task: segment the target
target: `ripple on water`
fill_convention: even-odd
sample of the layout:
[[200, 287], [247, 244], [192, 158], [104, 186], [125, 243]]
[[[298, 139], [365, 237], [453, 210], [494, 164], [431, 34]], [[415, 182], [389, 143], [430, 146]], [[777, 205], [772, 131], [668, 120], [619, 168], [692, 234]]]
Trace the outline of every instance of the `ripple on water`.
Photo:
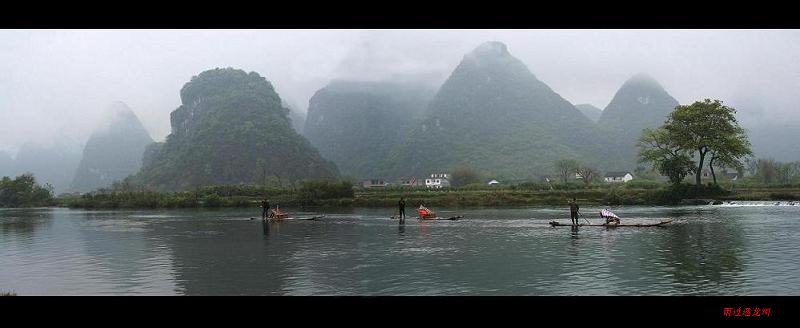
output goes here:
[[399, 229], [397, 222], [380, 216], [381, 210], [352, 210], [357, 213], [332, 213], [320, 222], [305, 221], [265, 226], [240, 222], [248, 214], [241, 210], [167, 212], [38, 210], [0, 211], [0, 283], [13, 280], [20, 294], [236, 294], [341, 295], [776, 295], [800, 294], [800, 212], [796, 206], [759, 206], [643, 207], [621, 207], [612, 209], [631, 222], [645, 222], [675, 217], [670, 227], [618, 229], [583, 227], [576, 231], [548, 226], [548, 221], [563, 214], [562, 210], [542, 208], [451, 210], [466, 216], [466, 220], [425, 222], [409, 220]]

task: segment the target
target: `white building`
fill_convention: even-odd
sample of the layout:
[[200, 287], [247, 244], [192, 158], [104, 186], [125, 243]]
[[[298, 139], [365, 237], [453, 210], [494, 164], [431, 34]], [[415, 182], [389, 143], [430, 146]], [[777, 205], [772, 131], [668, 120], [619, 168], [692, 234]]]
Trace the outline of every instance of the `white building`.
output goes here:
[[633, 175], [629, 172], [607, 172], [604, 177], [604, 181], [607, 182], [627, 182], [633, 180]]
[[431, 174], [430, 177], [425, 179], [425, 186], [428, 188], [433, 188], [437, 189], [450, 186], [449, 175], [445, 173], [440, 173], [438, 174]]
[[486, 184], [491, 185], [493, 185], [491, 186], [499, 184], [499, 181], [495, 180], [492, 180], [490, 181]]

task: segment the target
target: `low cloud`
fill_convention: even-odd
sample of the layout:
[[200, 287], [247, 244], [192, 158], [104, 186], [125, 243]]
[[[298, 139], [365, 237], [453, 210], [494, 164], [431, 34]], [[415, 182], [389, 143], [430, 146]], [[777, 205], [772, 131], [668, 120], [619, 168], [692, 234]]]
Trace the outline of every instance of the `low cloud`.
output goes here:
[[271, 81], [283, 98], [297, 110], [305, 111], [310, 96], [333, 79], [366, 80], [402, 80], [439, 86], [465, 54], [484, 41], [504, 41], [512, 55], [522, 60], [537, 77], [574, 104], [588, 103], [604, 109], [624, 80], [639, 72], [646, 72], [658, 80], [681, 104], [707, 97], [718, 98], [738, 108], [743, 120], [762, 123], [799, 123], [800, 82], [800, 31], [784, 30], [511, 30], [165, 30], [37, 30], [33, 31], [3, 30], [0, 34], [0, 151], [14, 152], [25, 142], [52, 145], [65, 142], [80, 145], [88, 138], [106, 108], [115, 101], [123, 101], [134, 110], [155, 140], [162, 140], [169, 132], [169, 113], [181, 103], [178, 94], [182, 85], [201, 71], [217, 67], [234, 67], [257, 72]]

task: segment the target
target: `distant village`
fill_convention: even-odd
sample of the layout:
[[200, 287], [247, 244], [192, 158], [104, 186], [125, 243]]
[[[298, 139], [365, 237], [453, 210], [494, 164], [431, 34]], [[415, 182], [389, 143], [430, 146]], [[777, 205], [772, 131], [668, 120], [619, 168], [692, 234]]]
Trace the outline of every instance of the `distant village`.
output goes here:
[[[362, 180], [357, 186], [364, 188], [408, 187], [436, 189], [447, 188], [451, 186], [451, 177], [449, 173], [434, 173], [423, 179], [416, 177], [408, 177], [393, 179], [388, 179], [382, 178]], [[609, 171], [604, 174], [601, 181], [605, 183], [625, 183], [635, 179], [634, 173], [627, 171]], [[741, 177], [739, 173], [723, 170], [717, 173], [718, 177], [723, 176], [732, 181], [735, 181]], [[499, 181], [496, 179], [489, 179], [483, 183], [489, 186], [494, 186], [506, 184], [516, 183], [520, 181]], [[543, 176], [539, 179], [543, 182], [553, 183], [559, 181], [559, 178], [548, 176]], [[711, 171], [705, 168], [701, 174], [704, 179], [711, 178]], [[581, 181], [583, 178], [579, 173], [575, 173], [575, 181]]]
[[[389, 179], [369, 179], [361, 181], [359, 186], [365, 188], [406, 187], [423, 187], [433, 189], [447, 188], [451, 186], [451, 176], [447, 173], [434, 173], [423, 179], [415, 177], [401, 178], [393, 180]], [[620, 171], [618, 172], [607, 172], [603, 177], [603, 181], [609, 183], [624, 183], [634, 179], [633, 173], [626, 171]], [[484, 183], [490, 186], [500, 185], [504, 183], [495, 179], [490, 179]], [[542, 182], [555, 182], [557, 179], [550, 177], [542, 177]], [[582, 180], [580, 174], [576, 173], [576, 180]]]

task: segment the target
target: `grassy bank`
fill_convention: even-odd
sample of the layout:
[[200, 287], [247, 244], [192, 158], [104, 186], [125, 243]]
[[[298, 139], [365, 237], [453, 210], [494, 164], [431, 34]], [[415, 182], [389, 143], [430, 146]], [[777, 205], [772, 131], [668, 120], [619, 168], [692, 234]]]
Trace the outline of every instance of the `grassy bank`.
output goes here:
[[584, 185], [580, 184], [557, 185], [553, 187], [534, 184], [523, 184], [504, 187], [471, 186], [463, 188], [431, 189], [392, 188], [380, 189], [351, 188], [349, 184], [319, 181], [304, 184], [297, 188], [267, 188], [243, 185], [225, 186], [208, 186], [189, 191], [175, 192], [125, 191], [99, 192], [75, 196], [63, 196], [58, 198], [58, 205], [67, 207], [93, 209], [136, 208], [207, 208], [230, 207], [257, 207], [259, 202], [266, 195], [272, 204], [295, 207], [312, 206], [347, 207], [393, 207], [401, 197], [405, 197], [407, 205], [412, 206], [423, 203], [429, 206], [459, 207], [464, 206], [508, 206], [563, 205], [574, 197], [582, 204], [593, 205], [672, 205], [686, 203], [686, 199], [719, 200], [727, 201], [740, 200], [800, 200], [800, 187], [791, 186], [777, 187], [757, 187], [739, 188], [732, 191], [719, 186], [703, 186], [699, 188], [689, 184], [673, 185], [643, 181], [637, 183]]
[[760, 187], [762, 188], [749, 188], [738, 190], [728, 195], [720, 197], [720, 199], [728, 201], [732, 200], [753, 201], [772, 201], [770, 200], [779, 201], [779, 200], [786, 201], [796, 201], [800, 200], [800, 188], [787, 188], [783, 187], [767, 188]]

